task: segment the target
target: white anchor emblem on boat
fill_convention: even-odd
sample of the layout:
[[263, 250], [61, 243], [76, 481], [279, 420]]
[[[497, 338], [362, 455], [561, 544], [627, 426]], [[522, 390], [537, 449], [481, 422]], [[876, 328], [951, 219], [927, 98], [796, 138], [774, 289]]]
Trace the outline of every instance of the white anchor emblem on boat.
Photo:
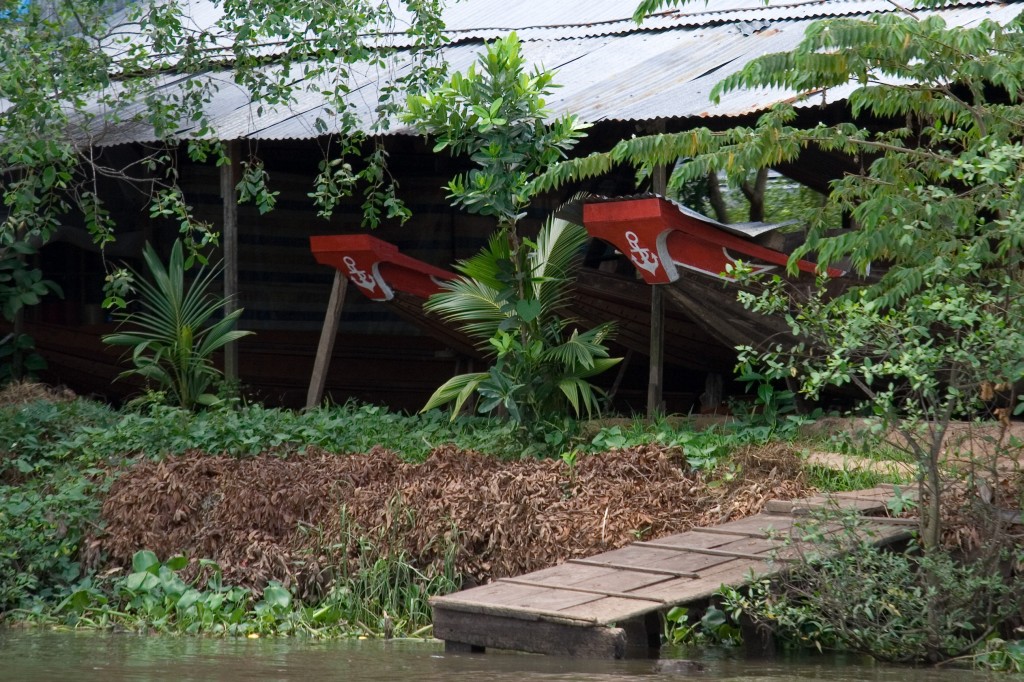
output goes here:
[[625, 236], [626, 240], [630, 246], [630, 258], [636, 267], [643, 269], [653, 275], [657, 272], [660, 262], [658, 256], [654, 254], [650, 250], [639, 245], [639, 238], [637, 234], [631, 231], [626, 231]]
[[346, 255], [343, 259], [353, 283], [360, 287], [369, 291], [376, 291], [376, 285], [373, 277], [369, 276], [366, 272], [360, 269], [353, 258]]

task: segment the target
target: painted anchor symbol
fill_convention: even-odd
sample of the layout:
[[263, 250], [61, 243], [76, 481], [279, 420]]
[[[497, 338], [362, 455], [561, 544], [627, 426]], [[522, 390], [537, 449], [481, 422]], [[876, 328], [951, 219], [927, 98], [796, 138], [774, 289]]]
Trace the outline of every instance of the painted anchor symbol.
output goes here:
[[351, 279], [355, 285], [372, 292], [376, 290], [376, 284], [373, 277], [370, 276], [358, 267], [356, 262], [351, 256], [344, 256], [343, 261], [347, 268]]
[[653, 275], [657, 272], [660, 264], [659, 258], [648, 249], [639, 245], [639, 238], [637, 234], [631, 231], [626, 231], [625, 236], [626, 240], [630, 246], [630, 258], [636, 267], [643, 269]]

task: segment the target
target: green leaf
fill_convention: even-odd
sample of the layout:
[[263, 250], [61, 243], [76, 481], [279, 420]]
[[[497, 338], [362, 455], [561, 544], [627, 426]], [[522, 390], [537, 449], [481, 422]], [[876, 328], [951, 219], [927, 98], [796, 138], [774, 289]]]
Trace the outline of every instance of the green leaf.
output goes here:
[[173, 571], [179, 571], [184, 569], [188, 564], [188, 560], [186, 556], [182, 555], [177, 555], [168, 559], [164, 564], [165, 567]]
[[188, 588], [180, 597], [175, 605], [175, 609], [180, 612], [186, 611], [200, 601], [203, 597], [203, 593], [193, 588]]
[[154, 573], [147, 570], [148, 571], [133, 572], [126, 577], [124, 582], [126, 589], [135, 592], [148, 592], [160, 585], [160, 580]]
[[520, 300], [516, 302], [516, 310], [517, 314], [524, 322], [529, 323], [537, 319], [542, 314], [542, 303], [538, 300]]
[[291, 593], [286, 589], [278, 585], [269, 585], [264, 589], [263, 596], [263, 601], [268, 605], [273, 608], [281, 610], [287, 609], [291, 603]]
[[139, 550], [133, 555], [132, 564], [133, 572], [138, 573], [147, 572], [155, 575], [160, 567], [160, 563], [154, 552], [147, 550]]
[[701, 620], [702, 626], [709, 631], [713, 631], [727, 623], [727, 616], [722, 610], [710, 605]]

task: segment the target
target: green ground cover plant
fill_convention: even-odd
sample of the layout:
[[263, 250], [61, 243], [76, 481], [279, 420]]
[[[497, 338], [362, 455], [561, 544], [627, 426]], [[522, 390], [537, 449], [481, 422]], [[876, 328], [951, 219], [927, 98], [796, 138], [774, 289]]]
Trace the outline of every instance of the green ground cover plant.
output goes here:
[[867, 489], [875, 487], [882, 483], [907, 483], [899, 477], [881, 474], [863, 469], [836, 469], [829, 467], [811, 464], [805, 467], [810, 484], [822, 490], [835, 492]]
[[[511, 455], [515, 446], [512, 428], [494, 420], [464, 416], [452, 421], [438, 411], [412, 416], [388, 410], [384, 407], [353, 402], [301, 412], [250, 405], [229, 406], [197, 412], [157, 403], [118, 412], [83, 401], [82, 406], [58, 406], [42, 403], [22, 408], [16, 415], [0, 414], [0, 428], [24, 429], [25, 434], [19, 442], [40, 437], [32, 432], [35, 419], [46, 418], [50, 428], [58, 429], [35, 450], [46, 461], [77, 456], [97, 462], [127, 454], [161, 457], [193, 449], [239, 456], [253, 455], [268, 451], [286, 452], [313, 446], [333, 452], [365, 452], [376, 446], [392, 450], [408, 461], [421, 461], [434, 447], [451, 441], [466, 449], [487, 449], [489, 453]], [[79, 410], [97, 415], [96, 421], [74, 417]]]

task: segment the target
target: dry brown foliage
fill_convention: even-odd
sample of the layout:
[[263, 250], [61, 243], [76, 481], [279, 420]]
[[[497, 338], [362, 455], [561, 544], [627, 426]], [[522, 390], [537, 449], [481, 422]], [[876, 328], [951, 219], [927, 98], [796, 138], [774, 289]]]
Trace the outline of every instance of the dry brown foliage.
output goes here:
[[364, 454], [342, 456], [315, 450], [283, 457], [268, 455], [243, 459], [192, 452], [159, 462], [142, 461], [119, 477], [102, 506], [107, 532], [89, 543], [93, 559], [103, 554], [113, 566], [129, 566], [133, 552], [146, 547], [164, 558], [177, 553], [219, 561], [226, 581], [256, 587], [273, 578], [294, 586], [302, 593], [317, 593], [329, 579], [332, 566], [345, 559], [345, 516], [366, 536], [406, 552], [420, 567], [441, 562], [445, 540], [459, 544], [458, 568], [472, 583], [525, 573], [564, 561], [616, 548], [641, 538], [648, 539], [758, 513], [769, 498], [797, 497], [811, 492], [801, 478], [796, 453], [779, 445], [742, 452], [738, 473], [729, 483], [710, 487], [698, 474], [686, 471], [682, 451], [650, 445], [580, 457], [573, 468], [558, 460], [506, 461], [449, 446], [436, 449], [423, 464], [407, 464], [383, 448]]
[[945, 478], [943, 482], [942, 503], [942, 535], [941, 540], [943, 547], [966, 557], [975, 557], [997, 553], [1001, 547], [1009, 546], [1024, 547], [1024, 528], [1021, 502], [1024, 498], [1024, 473], [1019, 466], [1014, 470], [1005, 469], [992, 478], [978, 477]]
[[75, 393], [69, 389], [62, 387], [52, 387], [44, 384], [23, 380], [17, 380], [9, 383], [0, 390], [0, 407], [25, 404], [38, 401], [59, 402], [67, 402], [77, 399]]

